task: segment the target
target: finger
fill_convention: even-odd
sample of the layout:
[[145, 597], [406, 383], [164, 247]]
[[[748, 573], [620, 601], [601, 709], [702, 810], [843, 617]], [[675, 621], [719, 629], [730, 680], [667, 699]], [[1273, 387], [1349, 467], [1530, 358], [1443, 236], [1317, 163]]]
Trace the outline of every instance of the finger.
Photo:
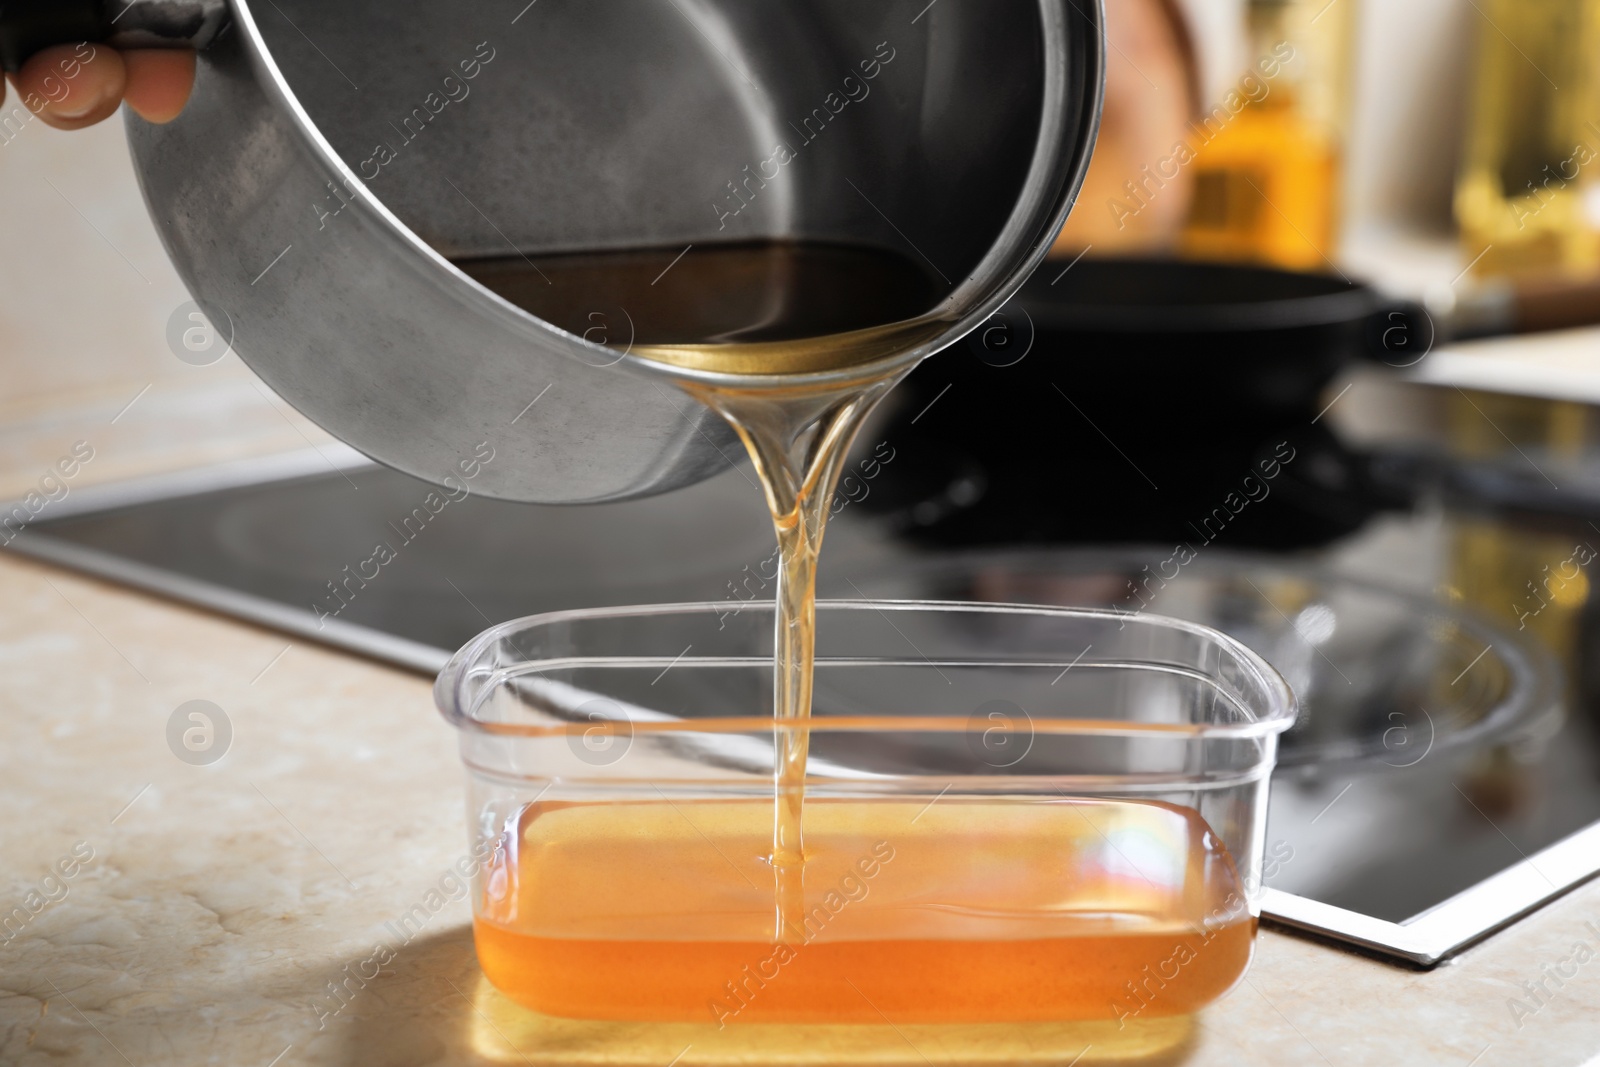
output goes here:
[[122, 99], [126, 81], [126, 71], [122, 57], [110, 47], [80, 44], [51, 46], [30, 57], [12, 79], [23, 103], [47, 124], [60, 129], [78, 129], [97, 123], [115, 112]]
[[161, 124], [176, 118], [185, 105], [193, 87], [195, 72], [195, 53], [187, 50], [143, 49], [124, 52], [122, 57], [126, 70], [125, 100], [134, 111], [150, 122]]

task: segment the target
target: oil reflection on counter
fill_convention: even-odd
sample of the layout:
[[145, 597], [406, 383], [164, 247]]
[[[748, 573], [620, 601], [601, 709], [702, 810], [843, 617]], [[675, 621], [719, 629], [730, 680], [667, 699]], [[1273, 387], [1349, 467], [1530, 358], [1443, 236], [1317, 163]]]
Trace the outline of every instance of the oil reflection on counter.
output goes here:
[[831, 1025], [731, 1024], [720, 1031], [710, 1023], [627, 1023], [554, 1018], [514, 1004], [479, 974], [471, 992], [470, 1017], [466, 1019], [472, 1051], [487, 1064], [537, 1064], [541, 1067], [597, 1067], [603, 1065], [706, 1067], [759, 1064], [808, 1066], [872, 1063], [876, 1067], [932, 1067], [945, 1064], [1056, 1067], [1063, 1065], [1137, 1064], [1143, 1067], [1175, 1067], [1188, 1059], [1198, 1030], [1193, 1016], [1173, 1016], [1119, 1025], [1116, 1021], [1067, 1023], [926, 1025]]
[[1189, 1059], [1199, 1038], [1200, 1021], [1192, 1015], [1086, 1023], [961, 1025], [813, 1025], [731, 1024], [720, 1032], [713, 1024], [585, 1021], [547, 1016], [514, 1003], [493, 987], [478, 968], [468, 925], [409, 943], [394, 956], [376, 993], [354, 1002], [347, 1015], [323, 1032], [340, 1046], [333, 1060], [355, 1067], [432, 1064], [585, 1067], [632, 1064], [641, 1067], [714, 1067], [746, 1065], [872, 1064], [876, 1067], [938, 1067], [945, 1064], [1055, 1067], [1124, 1064], [1142, 1067], [1177, 1067]]

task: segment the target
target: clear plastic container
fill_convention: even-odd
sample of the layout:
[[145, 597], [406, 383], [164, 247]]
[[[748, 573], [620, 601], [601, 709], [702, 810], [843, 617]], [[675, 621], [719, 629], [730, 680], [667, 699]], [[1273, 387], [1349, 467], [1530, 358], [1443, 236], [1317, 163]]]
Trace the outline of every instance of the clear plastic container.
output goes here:
[[475, 940], [485, 980], [475, 995], [478, 1052], [512, 1062], [585, 1063], [1064, 1063], [1093, 1045], [1083, 1064], [1169, 1050], [1187, 1040], [1195, 1013], [1234, 986], [1249, 964], [1256, 929], [1267, 793], [1279, 735], [1295, 720], [1294, 696], [1269, 664], [1233, 639], [1200, 625], [1147, 615], [985, 604], [850, 601], [818, 604], [815, 689], [804, 813], [806, 863], [800, 881], [770, 864], [773, 806], [772, 605], [700, 604], [558, 613], [505, 623], [473, 639], [440, 675], [435, 693], [468, 767]]

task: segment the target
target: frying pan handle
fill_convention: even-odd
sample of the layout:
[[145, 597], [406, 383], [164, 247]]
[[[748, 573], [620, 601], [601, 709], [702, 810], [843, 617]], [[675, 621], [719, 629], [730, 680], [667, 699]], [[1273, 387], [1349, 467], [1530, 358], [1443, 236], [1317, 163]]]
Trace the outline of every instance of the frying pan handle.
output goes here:
[[1369, 315], [1366, 324], [1364, 354], [1368, 359], [1396, 368], [1410, 367], [1418, 363], [1430, 353], [1438, 339], [1438, 328], [1423, 303], [1412, 301], [1395, 300], [1385, 302], [1380, 308]]
[[99, 41], [119, 47], [142, 48], [202, 48], [209, 44], [228, 23], [227, 0], [0, 0], [0, 66], [14, 74], [32, 54], [52, 45]]

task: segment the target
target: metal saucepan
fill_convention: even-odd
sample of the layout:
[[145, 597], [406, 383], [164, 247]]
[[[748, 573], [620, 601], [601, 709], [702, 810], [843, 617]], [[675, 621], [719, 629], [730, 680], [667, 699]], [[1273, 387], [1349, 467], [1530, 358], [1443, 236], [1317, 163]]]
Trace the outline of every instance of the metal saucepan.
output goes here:
[[[151, 211], [172, 260], [206, 314], [269, 386], [326, 429], [386, 465], [438, 482], [486, 441], [496, 455], [472, 484], [488, 496], [553, 503], [613, 500], [668, 490], [715, 474], [738, 448], [727, 427], [670, 385], [661, 367], [562, 331], [505, 302], [453, 267], [447, 257], [640, 247], [675, 247], [754, 239], [816, 239], [881, 247], [923, 259], [947, 280], [946, 331], [906, 355], [908, 364], [944, 347], [998, 309], [1043, 257], [1077, 192], [1097, 128], [1102, 77], [1101, 14], [1096, 0], [987, 0], [983, 4], [893, 0], [642, 0], [437, 3], [228, 0], [225, 27], [202, 53], [194, 97], [180, 119], [163, 127], [129, 118], [130, 142]], [[0, 4], [0, 56], [12, 65], [42, 44], [88, 36], [140, 44], [215, 31], [218, 3], [185, 0], [97, 3]], [[773, 181], [745, 184], [781, 144], [795, 157]]]

